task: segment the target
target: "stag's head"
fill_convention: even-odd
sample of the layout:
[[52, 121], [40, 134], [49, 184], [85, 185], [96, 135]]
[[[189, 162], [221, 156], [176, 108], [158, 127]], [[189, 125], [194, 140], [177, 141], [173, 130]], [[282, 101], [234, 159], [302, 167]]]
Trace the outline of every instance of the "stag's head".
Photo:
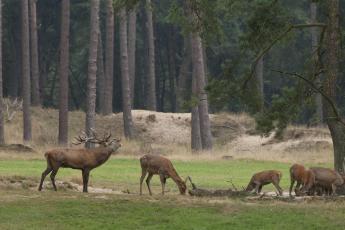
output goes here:
[[76, 145], [84, 143], [90, 143], [97, 144], [103, 147], [110, 148], [112, 151], [113, 154], [117, 149], [121, 147], [121, 140], [115, 138], [111, 139], [111, 133], [105, 133], [101, 139], [94, 129], [90, 129], [90, 135], [88, 135], [84, 132], [80, 135], [75, 138], [76, 142], [73, 143]]
[[115, 139], [115, 138], [113, 139], [104, 146], [111, 149], [113, 153], [122, 146], [120, 142], [122, 141], [119, 139]]

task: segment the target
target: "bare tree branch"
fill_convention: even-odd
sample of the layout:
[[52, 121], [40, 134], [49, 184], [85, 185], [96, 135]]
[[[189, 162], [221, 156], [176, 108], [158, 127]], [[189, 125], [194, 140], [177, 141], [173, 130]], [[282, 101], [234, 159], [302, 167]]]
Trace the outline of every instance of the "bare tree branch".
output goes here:
[[[321, 94], [324, 98], [329, 104], [332, 108], [333, 112], [335, 116], [336, 117], [332, 118], [338, 120], [341, 124], [345, 126], [345, 122], [340, 116], [335, 104], [334, 104], [333, 100], [329, 97], [318, 87], [311, 81], [305, 77], [297, 73], [284, 72], [284, 71], [277, 70], [273, 70], [271, 71], [290, 76], [293, 76], [303, 80], [304, 81], [309, 85], [316, 91]], [[321, 73], [322, 72], [318, 73], [317, 74], [317, 75]]]
[[281, 40], [289, 33], [293, 30], [296, 29], [301, 29], [313, 27], [318, 27], [325, 28], [326, 26], [326, 24], [322, 23], [314, 23], [310, 24], [302, 24], [290, 25], [286, 30], [281, 33], [265, 48], [259, 53], [252, 64], [250, 73], [246, 80], [245, 80], [242, 89], [246, 88], [248, 83], [253, 77], [255, 72], [255, 68], [259, 60], [277, 43]]

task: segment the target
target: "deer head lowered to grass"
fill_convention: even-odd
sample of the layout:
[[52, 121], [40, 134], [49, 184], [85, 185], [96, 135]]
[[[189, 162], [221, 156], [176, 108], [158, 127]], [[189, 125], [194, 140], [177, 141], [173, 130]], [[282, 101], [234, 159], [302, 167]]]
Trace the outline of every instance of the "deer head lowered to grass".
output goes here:
[[92, 137], [87, 137], [84, 133], [75, 138], [77, 142], [73, 144], [92, 143], [98, 144], [101, 146], [89, 149], [83, 148], [79, 149], [69, 148], [54, 149], [46, 152], [44, 155], [47, 161], [47, 166], [46, 170], [42, 174], [40, 184], [38, 190], [41, 191], [42, 189], [43, 182], [46, 176], [51, 173], [50, 177], [55, 191], [57, 190], [55, 183], [55, 177], [60, 167], [65, 168], [79, 169], [82, 171], [83, 183], [83, 192], [87, 192], [88, 188], [89, 174], [91, 170], [101, 165], [107, 161], [111, 155], [113, 153], [119, 148], [121, 147], [120, 140], [116, 139], [111, 139], [111, 134], [104, 135], [102, 139], [98, 138], [96, 132], [92, 130]]
[[170, 160], [164, 157], [159, 156], [157, 155], [147, 154], [140, 158], [140, 163], [142, 170], [142, 174], [140, 180], [140, 196], [142, 193], [142, 185], [143, 181], [147, 174], [148, 174], [146, 181], [150, 195], [152, 195], [152, 193], [150, 187], [150, 181], [152, 178], [153, 174], [158, 174], [160, 177], [160, 179], [162, 187], [162, 193], [164, 196], [164, 190], [167, 177], [168, 178], [172, 178], [179, 188], [180, 194], [184, 195], [186, 191], [186, 185], [185, 181], [182, 180], [177, 173]]

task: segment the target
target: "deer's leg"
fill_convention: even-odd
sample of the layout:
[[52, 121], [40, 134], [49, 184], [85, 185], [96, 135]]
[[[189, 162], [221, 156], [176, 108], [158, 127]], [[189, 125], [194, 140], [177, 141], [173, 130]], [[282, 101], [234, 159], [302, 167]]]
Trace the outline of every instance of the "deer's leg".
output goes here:
[[142, 195], [142, 184], [147, 174], [147, 171], [143, 169], [142, 170], [142, 174], [140, 180], [140, 195]]
[[263, 186], [259, 183], [256, 183], [255, 186], [255, 193], [257, 194], [261, 193], [259, 191], [260, 185], [261, 187]]
[[[331, 194], [332, 196], [336, 195], [336, 186], [337, 185], [333, 184], [331, 186]], [[326, 188], [326, 192], [329, 196], [329, 192], [327, 192], [328, 188]]]
[[272, 183], [278, 191], [280, 195], [283, 195], [283, 191], [281, 187], [280, 187], [278, 182], [273, 181]]
[[162, 189], [162, 195], [164, 195], [165, 186], [166, 182], [166, 179], [164, 174], [160, 174], [160, 178]]
[[[294, 185], [295, 181], [292, 177], [291, 180], [291, 182], [289, 190], [289, 195], [292, 196], [291, 191], [292, 193], [292, 189]], [[296, 187], [297, 187], [297, 186], [296, 185]]]
[[57, 190], [57, 188], [55, 184], [55, 177], [57, 173], [59, 168], [55, 169], [53, 169], [51, 175], [50, 176], [53, 187], [56, 192]]
[[152, 178], [153, 174], [149, 173], [148, 178], [147, 176], [146, 183], [148, 187], [149, 193], [151, 196], [152, 194], [150, 187], [150, 181]]
[[52, 170], [52, 169], [49, 164], [46, 169], [42, 174], [41, 179], [39, 186], [38, 191], [41, 191], [42, 190], [43, 182], [45, 178]]
[[260, 195], [263, 185], [260, 185], [258, 189], [258, 192]]
[[[300, 186], [301, 184], [298, 180], [295, 188], [295, 192], [296, 196], [298, 192], [300, 195], [299, 190], [300, 192]], [[302, 185], [302, 187], [303, 187], [303, 186]]]
[[88, 188], [89, 174], [90, 170], [88, 169], [84, 169], [82, 170], [83, 182], [83, 192], [88, 192]]

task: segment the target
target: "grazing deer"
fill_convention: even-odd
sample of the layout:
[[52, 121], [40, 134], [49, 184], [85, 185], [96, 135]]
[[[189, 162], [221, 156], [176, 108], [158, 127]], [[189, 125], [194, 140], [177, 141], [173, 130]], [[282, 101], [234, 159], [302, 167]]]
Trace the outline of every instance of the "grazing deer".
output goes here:
[[263, 186], [268, 184], [272, 183], [278, 191], [281, 196], [283, 192], [283, 191], [281, 187], [279, 185], [280, 179], [282, 178], [282, 174], [280, 171], [274, 170], [268, 170], [260, 172], [259, 172], [253, 175], [246, 189], [246, 191], [250, 192], [255, 189], [255, 191], [258, 195], [260, 193]]
[[84, 148], [80, 149], [67, 148], [63, 149], [54, 149], [49, 151], [45, 153], [45, 157], [47, 161], [47, 169], [43, 172], [38, 190], [41, 191], [42, 189], [43, 182], [46, 176], [51, 172], [50, 176], [55, 192], [57, 189], [55, 183], [55, 177], [60, 167], [65, 168], [79, 169], [82, 171], [83, 183], [83, 192], [88, 192], [88, 188], [89, 174], [91, 170], [101, 165], [107, 161], [111, 155], [113, 153], [119, 148], [121, 147], [120, 140], [114, 139], [110, 139], [111, 135], [112, 134], [104, 135], [102, 139], [99, 139], [94, 131], [92, 131], [93, 137], [81, 136], [80, 135], [76, 138], [77, 142], [73, 144], [88, 143], [86, 142], [98, 144], [101, 146], [95, 148], [89, 149]]
[[315, 185], [316, 187], [320, 187], [326, 189], [331, 189], [331, 194], [335, 196], [337, 186], [342, 186], [344, 183], [344, 179], [342, 175], [340, 175], [337, 171], [327, 168], [317, 167], [313, 167], [309, 169], [314, 172], [315, 178]]
[[[291, 193], [295, 182], [297, 181], [297, 183], [295, 189], [295, 195], [304, 194], [307, 192], [314, 186], [315, 182], [315, 176], [312, 170], [310, 170], [306, 169], [303, 165], [295, 164], [290, 167], [290, 176], [291, 182], [289, 191], [289, 195], [292, 196]], [[302, 185], [302, 189], [299, 189], [300, 185]]]
[[152, 195], [152, 193], [150, 187], [150, 181], [152, 178], [153, 174], [158, 174], [160, 177], [160, 179], [162, 187], [162, 195], [164, 195], [165, 184], [167, 178], [172, 178], [179, 188], [180, 194], [184, 195], [186, 191], [186, 183], [180, 178], [169, 159], [156, 155], [147, 154], [140, 158], [140, 162], [142, 170], [142, 174], [140, 180], [140, 195], [142, 195], [142, 185], [143, 181], [147, 174], [148, 174], [146, 181], [147, 187], [148, 185], [149, 194]]

